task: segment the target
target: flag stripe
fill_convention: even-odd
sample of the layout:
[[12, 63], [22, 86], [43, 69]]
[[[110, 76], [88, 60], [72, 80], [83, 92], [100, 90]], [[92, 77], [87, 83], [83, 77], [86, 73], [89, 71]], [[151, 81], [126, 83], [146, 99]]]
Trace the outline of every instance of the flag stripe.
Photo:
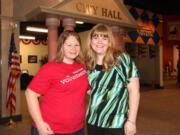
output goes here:
[[8, 72], [7, 89], [7, 95], [6, 93], [7, 100], [6, 104], [7, 110], [8, 108], [11, 112], [16, 113], [16, 81], [21, 74], [20, 66], [19, 55], [17, 52], [15, 45], [14, 39], [14, 35], [12, 32], [11, 39], [10, 47], [9, 51]]

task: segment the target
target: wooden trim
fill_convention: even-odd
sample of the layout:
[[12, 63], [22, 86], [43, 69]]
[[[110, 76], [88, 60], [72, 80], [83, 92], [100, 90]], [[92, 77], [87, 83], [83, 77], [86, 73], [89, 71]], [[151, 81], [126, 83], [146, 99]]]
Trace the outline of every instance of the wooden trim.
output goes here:
[[[0, 124], [5, 124], [9, 122], [10, 121], [10, 117], [6, 117], [4, 118], [0, 118]], [[17, 116], [13, 116], [12, 118], [14, 122], [21, 121], [22, 121], [22, 115], [15, 115]]]

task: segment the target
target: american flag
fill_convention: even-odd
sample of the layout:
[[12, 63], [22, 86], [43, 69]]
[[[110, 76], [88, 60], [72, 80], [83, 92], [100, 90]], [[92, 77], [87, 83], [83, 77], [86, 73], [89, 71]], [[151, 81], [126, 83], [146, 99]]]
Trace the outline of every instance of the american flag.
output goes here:
[[20, 59], [19, 54], [17, 52], [15, 45], [14, 37], [14, 33], [12, 33], [11, 38], [9, 53], [8, 66], [8, 75], [7, 88], [7, 92], [6, 97], [7, 95], [7, 100], [6, 105], [7, 109], [9, 109], [11, 113], [16, 113], [16, 106], [15, 108], [16, 100], [16, 80], [20, 77], [21, 73], [20, 66], [20, 61], [19, 61]]

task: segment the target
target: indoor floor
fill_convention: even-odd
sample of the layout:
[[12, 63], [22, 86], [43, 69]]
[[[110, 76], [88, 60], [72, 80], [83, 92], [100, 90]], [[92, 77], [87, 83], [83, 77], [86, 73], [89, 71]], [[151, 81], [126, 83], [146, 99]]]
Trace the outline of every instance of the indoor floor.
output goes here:
[[[141, 88], [141, 97], [139, 110], [137, 120], [137, 134], [135, 135], [180, 135], [180, 87], [175, 80], [166, 80], [164, 84], [165, 88], [163, 89]], [[16, 125], [12, 126], [7, 126], [6, 124], [2, 125], [0, 125], [0, 135], [30, 135], [31, 119], [28, 113], [25, 100], [24, 91], [21, 91], [22, 110], [22, 121], [20, 122], [16, 122]], [[87, 102], [88, 101], [88, 97], [86, 101]]]

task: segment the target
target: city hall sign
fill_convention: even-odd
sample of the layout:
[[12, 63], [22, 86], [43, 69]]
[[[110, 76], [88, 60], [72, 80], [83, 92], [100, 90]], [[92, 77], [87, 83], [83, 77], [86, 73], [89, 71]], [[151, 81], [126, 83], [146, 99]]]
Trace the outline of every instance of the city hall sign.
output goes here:
[[97, 5], [90, 4], [79, 2], [77, 3], [76, 4], [76, 9], [78, 12], [90, 15], [96, 16], [100, 16], [113, 19], [122, 20], [120, 12], [115, 10], [105, 8], [96, 6]]
[[[35, 9], [30, 12], [28, 12], [26, 16], [31, 19], [34, 18], [42, 19], [46, 17], [47, 14], [53, 14], [60, 17], [60, 19], [66, 16], [72, 17], [76, 19], [77, 20], [81, 20], [85, 22], [94, 23], [106, 23], [112, 25], [118, 25], [122, 27], [128, 28], [129, 29], [127, 30], [140, 28], [135, 19], [134, 19], [126, 8], [121, 0], [104, 0], [106, 1], [98, 0], [39, 0], [41, 1], [39, 6], [32, 5], [31, 9]], [[23, 7], [25, 11], [25, 9], [29, 8], [27, 5], [27, 7]], [[23, 13], [23, 9], [22, 11], [19, 13]]]

